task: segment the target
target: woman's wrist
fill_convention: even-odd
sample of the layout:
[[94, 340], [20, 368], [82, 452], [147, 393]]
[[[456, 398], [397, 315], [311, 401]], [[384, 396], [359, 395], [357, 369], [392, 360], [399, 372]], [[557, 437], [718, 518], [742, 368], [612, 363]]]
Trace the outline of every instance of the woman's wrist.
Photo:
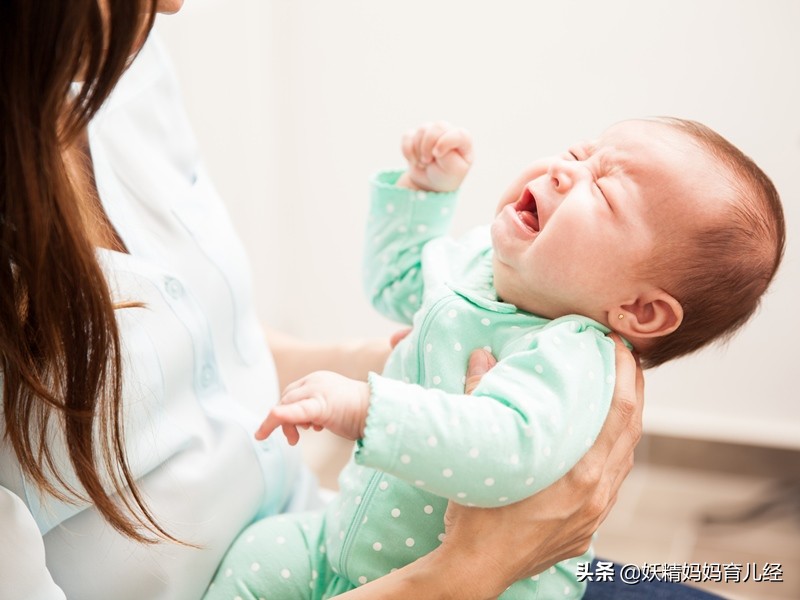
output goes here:
[[481, 566], [470, 562], [467, 556], [455, 556], [453, 552], [442, 553], [438, 549], [400, 569], [340, 596], [344, 600], [371, 600], [376, 597], [388, 599], [443, 600], [494, 600], [505, 588], [496, 593], [488, 591], [487, 579], [491, 579]]
[[435, 600], [453, 597], [441, 593], [441, 577], [437, 577], [428, 566], [428, 557], [424, 556], [414, 562], [379, 578], [344, 593], [336, 596], [342, 600], [372, 600], [377, 597], [387, 600], [403, 600], [407, 598], [415, 598], [415, 600]]
[[381, 372], [391, 350], [388, 338], [381, 338], [335, 343], [319, 343], [309, 342], [274, 330], [266, 329], [267, 339], [274, 359], [280, 382], [281, 390], [290, 383], [314, 371], [323, 370], [336, 372], [353, 379], [365, 381], [369, 371]]
[[467, 547], [444, 544], [413, 564], [418, 570], [411, 575], [416, 578], [415, 585], [435, 587], [438, 595], [431, 595], [431, 598], [444, 598], [456, 600], [495, 600], [511, 583], [505, 581], [496, 567], [500, 567], [491, 558], [482, 553], [473, 551], [472, 547]]
[[369, 371], [381, 373], [391, 350], [388, 338], [374, 338], [341, 343], [337, 347], [337, 369], [332, 369], [352, 379], [366, 382]]

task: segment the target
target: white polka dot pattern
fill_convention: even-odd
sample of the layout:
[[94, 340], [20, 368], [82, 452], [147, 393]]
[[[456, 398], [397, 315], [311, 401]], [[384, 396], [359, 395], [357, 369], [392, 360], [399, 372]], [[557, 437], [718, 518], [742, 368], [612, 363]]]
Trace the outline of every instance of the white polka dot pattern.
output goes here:
[[[441, 523], [445, 503], [429, 494], [453, 498], [463, 503], [480, 506], [504, 505], [528, 496], [556, 480], [578, 460], [603, 423], [613, 387], [614, 349], [601, 327], [585, 318], [571, 316], [549, 321], [519, 312], [497, 301], [491, 278], [491, 255], [483, 254], [487, 238], [483, 232], [455, 243], [437, 237], [444, 233], [453, 203], [442, 194], [417, 194], [376, 184], [376, 203], [369, 226], [367, 287], [374, 305], [387, 316], [408, 323], [423, 304], [412, 331], [392, 356], [383, 375], [369, 379], [373, 395], [366, 430], [355, 455], [358, 462], [388, 472], [387, 479], [376, 479], [368, 492], [369, 469], [354, 485], [349, 497], [364, 496], [360, 506], [352, 501], [342, 517], [353, 511], [366, 511], [371, 517], [365, 528], [363, 547], [372, 556], [382, 559], [405, 551], [414, 556], [425, 553], [444, 536], [440, 529], [431, 529], [431, 521]], [[500, 364], [482, 379], [473, 398], [462, 396], [467, 355], [475, 348], [490, 348]], [[577, 588], [562, 581], [544, 597], [570, 596]], [[393, 538], [380, 535], [380, 524], [389, 521], [401, 532]], [[535, 586], [566, 575], [548, 572], [527, 582]], [[366, 564], [352, 569], [353, 576], [374, 577]], [[393, 258], [384, 265], [378, 257], [388, 252]], [[386, 572], [400, 565], [387, 563]]]

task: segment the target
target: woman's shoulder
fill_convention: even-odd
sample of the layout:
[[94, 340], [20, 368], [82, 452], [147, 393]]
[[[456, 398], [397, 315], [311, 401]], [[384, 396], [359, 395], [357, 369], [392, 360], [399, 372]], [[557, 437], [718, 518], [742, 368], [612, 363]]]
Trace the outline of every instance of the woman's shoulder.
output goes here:
[[130, 101], [155, 86], [162, 85], [166, 82], [178, 86], [173, 65], [163, 43], [154, 30], [146, 41], [114, 88], [112, 93], [101, 110], [100, 115], [107, 114], [123, 107]]

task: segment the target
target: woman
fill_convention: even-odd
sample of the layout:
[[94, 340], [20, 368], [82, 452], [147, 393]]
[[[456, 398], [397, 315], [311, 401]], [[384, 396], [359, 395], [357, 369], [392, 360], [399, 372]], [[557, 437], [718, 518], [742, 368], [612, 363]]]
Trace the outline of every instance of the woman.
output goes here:
[[[223, 208], [200, 163], [170, 68], [157, 42], [145, 42], [156, 11], [175, 12], [181, 0], [14, 0], [0, 4], [0, 339], [3, 445], [0, 455], [0, 595], [4, 598], [199, 598], [230, 541], [257, 516], [313, 505], [314, 484], [283, 439], [257, 446], [251, 436], [267, 406], [277, 399], [278, 380], [325, 367], [358, 378], [381, 367], [387, 350], [370, 344], [347, 348], [307, 346], [276, 336], [270, 353], [261, 335], [252, 304], [245, 256]], [[629, 469], [641, 426], [642, 381], [631, 355], [618, 344], [618, 381], [612, 414], [597, 443], [568, 476], [530, 500], [504, 510], [480, 511], [451, 506], [447, 542], [428, 557], [348, 595], [353, 598], [490, 598], [519, 577], [532, 575], [562, 559], [584, 551]]]

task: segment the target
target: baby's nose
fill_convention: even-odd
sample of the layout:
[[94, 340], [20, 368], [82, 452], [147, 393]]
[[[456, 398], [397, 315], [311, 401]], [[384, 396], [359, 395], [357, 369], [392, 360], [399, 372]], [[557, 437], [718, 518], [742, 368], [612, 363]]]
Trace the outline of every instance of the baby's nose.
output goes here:
[[551, 180], [553, 187], [560, 193], [565, 193], [570, 190], [574, 183], [576, 175], [575, 161], [568, 161], [561, 159], [556, 159], [551, 165], [548, 174]]

